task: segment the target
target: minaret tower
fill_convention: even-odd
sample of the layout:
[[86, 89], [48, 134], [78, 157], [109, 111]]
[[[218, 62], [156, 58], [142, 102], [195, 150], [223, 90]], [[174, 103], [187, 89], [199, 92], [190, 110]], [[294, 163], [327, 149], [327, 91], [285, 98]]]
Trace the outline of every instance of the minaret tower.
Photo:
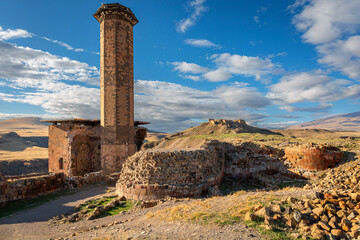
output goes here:
[[108, 173], [120, 171], [123, 164], [129, 155], [133, 155], [136, 150], [136, 146], [134, 142], [135, 131], [134, 124], [134, 84], [133, 61], [133, 26], [139, 22], [130, 9], [117, 3], [114, 4], [103, 4], [93, 16], [97, 19], [100, 24], [100, 42], [101, 46], [100, 55], [100, 76], [101, 98], [101, 159], [102, 169]]

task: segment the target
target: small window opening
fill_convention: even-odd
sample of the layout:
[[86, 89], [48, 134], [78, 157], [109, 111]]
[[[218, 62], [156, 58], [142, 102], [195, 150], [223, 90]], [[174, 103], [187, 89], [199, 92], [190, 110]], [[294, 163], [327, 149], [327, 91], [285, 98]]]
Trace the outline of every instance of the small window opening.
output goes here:
[[59, 169], [63, 169], [63, 158], [60, 158], [58, 164], [59, 162]]

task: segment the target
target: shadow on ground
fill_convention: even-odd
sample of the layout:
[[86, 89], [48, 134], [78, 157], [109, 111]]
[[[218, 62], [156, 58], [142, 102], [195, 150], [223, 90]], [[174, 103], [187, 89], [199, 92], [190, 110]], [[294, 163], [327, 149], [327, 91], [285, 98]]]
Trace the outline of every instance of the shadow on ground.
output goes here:
[[0, 219], [0, 225], [7, 224], [23, 223], [40, 222], [47, 221], [51, 218], [58, 215], [66, 213], [70, 211], [76, 206], [97, 195], [106, 193], [106, 192], [114, 187], [105, 185], [97, 185], [91, 186], [81, 189], [77, 190], [71, 190], [65, 191], [55, 194], [54, 198], [43, 199], [50, 196], [49, 195], [30, 200], [25, 200], [13, 203], [6, 206], [0, 209], [0, 213], [6, 211], [11, 215], [11, 209], [17, 213]]

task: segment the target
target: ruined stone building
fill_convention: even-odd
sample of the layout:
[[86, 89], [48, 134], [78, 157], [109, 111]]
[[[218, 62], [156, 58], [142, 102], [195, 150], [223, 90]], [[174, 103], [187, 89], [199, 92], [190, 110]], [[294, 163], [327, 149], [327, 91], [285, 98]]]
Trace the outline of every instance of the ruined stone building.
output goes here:
[[130, 9], [119, 4], [103, 4], [94, 15], [100, 24], [100, 81], [101, 103], [101, 120], [92, 120], [76, 119], [47, 121], [53, 123], [49, 128], [49, 172], [63, 172], [67, 175], [73, 176], [80, 175], [90, 172], [102, 170], [107, 173], [118, 172], [121, 168], [128, 156], [133, 155], [140, 147], [146, 135], [146, 129], [137, 126], [149, 123], [134, 120], [133, 39], [133, 26], [139, 22]]

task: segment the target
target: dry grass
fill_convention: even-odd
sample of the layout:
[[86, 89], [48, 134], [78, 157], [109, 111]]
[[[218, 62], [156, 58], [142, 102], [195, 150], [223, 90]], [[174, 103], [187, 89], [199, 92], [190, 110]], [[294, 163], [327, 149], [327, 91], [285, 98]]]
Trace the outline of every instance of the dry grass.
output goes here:
[[150, 212], [147, 216], [150, 218], [158, 218], [167, 221], [184, 221], [200, 223], [214, 223], [222, 225], [234, 223], [243, 219], [244, 215], [249, 211], [253, 211], [256, 206], [268, 206], [273, 203], [277, 203], [286, 198], [282, 194], [278, 195], [273, 192], [260, 192], [248, 193], [244, 191], [240, 191], [231, 195], [218, 197], [214, 197], [202, 200], [197, 200], [187, 204], [182, 204], [177, 206], [154, 212]]
[[35, 147], [37, 146], [33, 147], [29, 147], [27, 148], [23, 151], [0, 151], [0, 161], [4, 161], [21, 160], [26, 160], [43, 159], [48, 158], [48, 149], [46, 148]]

